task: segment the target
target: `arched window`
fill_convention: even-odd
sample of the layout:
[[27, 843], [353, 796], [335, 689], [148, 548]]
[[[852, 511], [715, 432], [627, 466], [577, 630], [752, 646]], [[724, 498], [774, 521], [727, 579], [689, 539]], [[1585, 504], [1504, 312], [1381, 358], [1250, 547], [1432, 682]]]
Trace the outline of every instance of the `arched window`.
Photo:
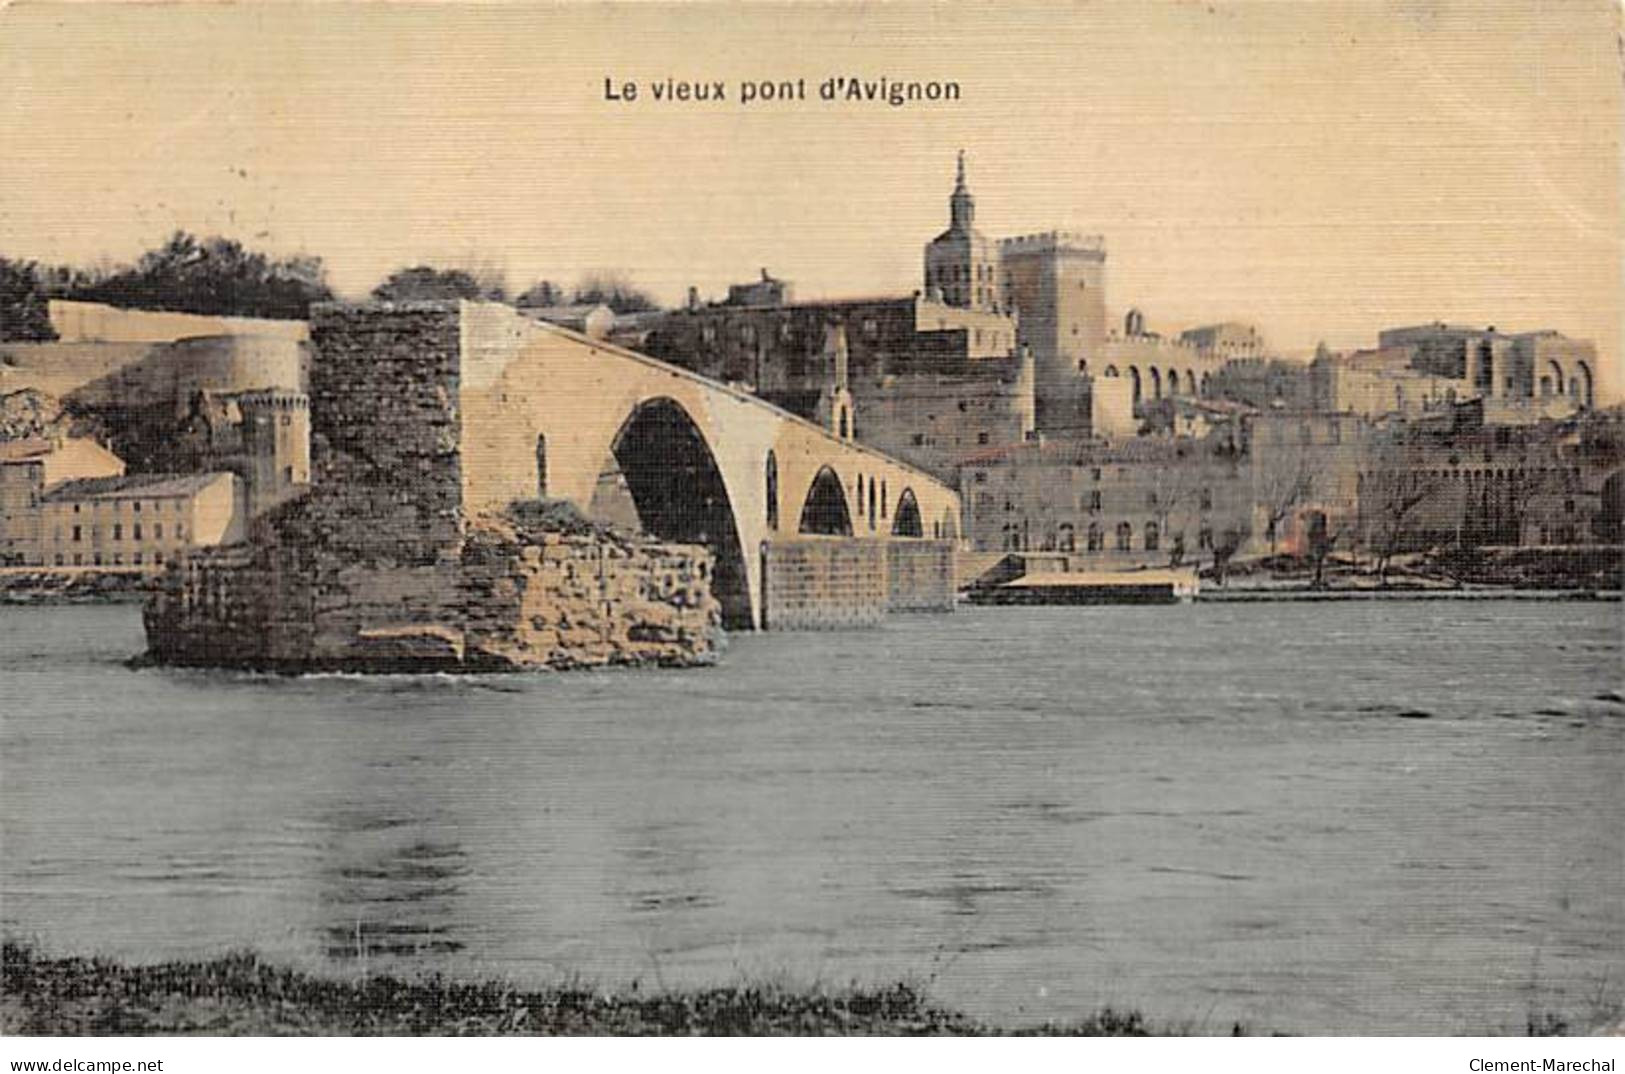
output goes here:
[[1171, 398], [1179, 393], [1179, 375], [1177, 370], [1170, 368], [1167, 374], [1167, 379], [1168, 393]]
[[872, 531], [876, 525], [876, 491], [875, 482], [872, 476], [868, 480], [868, 504], [867, 506], [869, 527]]
[[1074, 526], [1070, 523], [1062, 523], [1059, 529], [1059, 550], [1066, 552], [1076, 551], [1075, 531]]
[[883, 520], [887, 518], [889, 497], [886, 480], [882, 478], [880, 496], [880, 518]]
[[1137, 406], [1142, 402], [1142, 382], [1140, 372], [1137, 366], [1130, 366], [1129, 370], [1132, 388], [1131, 389], [1132, 405]]
[[546, 440], [545, 434], [538, 434], [536, 439], [535, 454], [537, 481], [537, 499], [546, 499], [548, 495], [548, 482]]
[[1113, 364], [1109, 364], [1104, 371], [1104, 376], [1112, 378], [1116, 378], [1119, 377], [1119, 372], [1117, 367]]
[[849, 437], [849, 431], [848, 412], [846, 407], [842, 406], [839, 411], [839, 438], [844, 440]]
[[[924, 536], [924, 527], [917, 501], [912, 489], [906, 487], [901, 494], [894, 514], [891, 532], [893, 536], [920, 538]], [[939, 523], [934, 525], [934, 531], [940, 536], [943, 527]]]
[[779, 523], [779, 498], [777, 465], [775, 453], [770, 450], [766, 458], [765, 469], [766, 522], [769, 529], [777, 530]]
[[1131, 550], [1132, 532], [1132, 525], [1125, 521], [1119, 523], [1116, 529], [1116, 550], [1121, 551], [1127, 551]]
[[1088, 528], [1086, 538], [1086, 550], [1094, 553], [1103, 549], [1103, 532], [1098, 523], [1091, 523]]
[[1146, 523], [1144, 530], [1144, 543], [1146, 551], [1154, 551], [1158, 549], [1160, 541], [1160, 534], [1158, 526], [1154, 520]]
[[1163, 396], [1161, 372], [1153, 365], [1150, 369], [1151, 391], [1153, 400], [1160, 400]]

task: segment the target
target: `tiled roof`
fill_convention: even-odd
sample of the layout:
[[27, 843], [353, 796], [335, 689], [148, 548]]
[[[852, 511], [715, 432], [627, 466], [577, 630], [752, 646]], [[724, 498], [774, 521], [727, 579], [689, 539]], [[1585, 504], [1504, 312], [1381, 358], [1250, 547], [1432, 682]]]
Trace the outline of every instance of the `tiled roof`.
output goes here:
[[226, 475], [223, 471], [199, 474], [142, 474], [68, 480], [52, 487], [41, 498], [46, 501], [61, 501], [104, 498], [115, 499], [146, 497], [157, 498], [195, 494]]

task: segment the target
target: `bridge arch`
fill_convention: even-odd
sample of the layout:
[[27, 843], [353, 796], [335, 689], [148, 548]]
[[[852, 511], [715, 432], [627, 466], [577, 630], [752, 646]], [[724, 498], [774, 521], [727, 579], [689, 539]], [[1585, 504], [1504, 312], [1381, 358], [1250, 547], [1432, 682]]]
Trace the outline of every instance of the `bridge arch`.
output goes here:
[[639, 403], [623, 423], [612, 441], [611, 454], [624, 479], [643, 531], [661, 540], [706, 545], [714, 556], [712, 589], [721, 604], [724, 626], [730, 629], [749, 629], [752, 625], [750, 584], [740, 542], [737, 519], [716, 457], [690, 413], [678, 402], [662, 395]]
[[920, 511], [917, 500], [912, 488], [905, 488], [899, 499], [895, 510], [891, 532], [893, 536], [921, 538], [925, 535]]
[[842, 482], [831, 467], [825, 465], [817, 472], [811, 484], [800, 514], [798, 531], [803, 534], [849, 537], [853, 535], [853, 524]]

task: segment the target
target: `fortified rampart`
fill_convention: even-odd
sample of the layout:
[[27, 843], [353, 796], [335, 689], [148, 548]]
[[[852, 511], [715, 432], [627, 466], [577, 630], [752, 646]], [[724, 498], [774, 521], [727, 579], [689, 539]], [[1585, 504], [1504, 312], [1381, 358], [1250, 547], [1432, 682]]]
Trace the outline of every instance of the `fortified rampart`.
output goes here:
[[305, 321], [197, 314], [160, 310], [128, 309], [101, 303], [52, 298], [48, 303], [48, 315], [59, 340], [65, 342], [162, 343], [193, 337], [231, 335], [274, 337], [298, 342], [308, 338], [308, 327]]

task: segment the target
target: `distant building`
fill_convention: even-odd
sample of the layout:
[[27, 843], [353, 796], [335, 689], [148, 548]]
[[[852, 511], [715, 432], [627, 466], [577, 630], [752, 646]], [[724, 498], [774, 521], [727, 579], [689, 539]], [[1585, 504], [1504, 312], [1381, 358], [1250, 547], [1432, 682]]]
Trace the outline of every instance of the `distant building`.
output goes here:
[[1490, 424], [1519, 425], [1564, 418], [1594, 406], [1595, 345], [1546, 330], [1514, 334], [1440, 323], [1381, 331], [1378, 348], [1337, 355], [1321, 350], [1309, 367], [1310, 405], [1321, 410], [1351, 411], [1373, 417], [1386, 414], [1415, 418], [1475, 399], [1482, 404], [1481, 417]]
[[1309, 367], [1310, 407], [1322, 411], [1345, 411], [1374, 417], [1385, 414], [1413, 417], [1472, 396], [1471, 386], [1465, 379], [1444, 376], [1413, 366], [1414, 353], [1409, 347], [1394, 345], [1342, 355], [1319, 354]]
[[967, 533], [976, 551], [1062, 552], [1076, 561], [1070, 569], [1109, 567], [1125, 568], [1211, 562], [1217, 546], [1238, 541], [1247, 531], [1251, 514], [1250, 477], [1242, 449], [1232, 438], [1216, 436], [1203, 440], [1054, 441], [1004, 447], [969, 458], [960, 469]]
[[1206, 355], [1223, 359], [1262, 358], [1267, 356], [1265, 342], [1262, 335], [1256, 326], [1239, 322], [1222, 322], [1217, 324], [1198, 326], [1181, 332], [1180, 341]]
[[23, 565], [41, 562], [39, 553], [41, 502], [47, 490], [76, 479], [117, 477], [125, 472], [124, 462], [89, 438], [65, 438], [61, 439], [26, 439], [0, 443], [0, 565]]
[[54, 566], [161, 568], [192, 549], [241, 541], [244, 533], [240, 479], [230, 472], [181, 475], [150, 474], [69, 480], [46, 491], [40, 501], [40, 529], [37, 546], [27, 552], [27, 563]]
[[1018, 314], [1021, 340], [1032, 347], [1036, 366], [1038, 405], [1037, 421], [1040, 431], [1049, 436], [1088, 436], [1087, 377], [1101, 372], [1102, 347], [1105, 339], [1105, 249], [1102, 237], [1058, 230], [1004, 239], [998, 244], [1008, 306]]
[[[1225, 358], [1210, 374], [1205, 374], [1201, 393], [1205, 398], [1239, 404], [1260, 410], [1283, 409], [1296, 411], [1315, 408], [1312, 396], [1310, 368], [1303, 362], [1289, 359], [1256, 357]], [[1343, 407], [1325, 407], [1330, 410], [1347, 409]]]
[[1499, 333], [1493, 325], [1483, 329], [1438, 323], [1390, 329], [1378, 333], [1380, 348], [1402, 347], [1411, 351], [1413, 368], [1439, 377], [1465, 382], [1471, 394], [1478, 397], [1523, 400], [1565, 397], [1577, 408], [1595, 407], [1596, 347], [1589, 341], [1572, 340], [1551, 329], [1511, 334]]
[[790, 303], [793, 299], [793, 286], [787, 281], [772, 277], [764, 267], [759, 280], [744, 284], [730, 285], [726, 302], [729, 306], [754, 306], [769, 305], [778, 306]]
[[1247, 368], [1265, 369], [1265, 360], [1250, 355], [1265, 348], [1261, 336], [1254, 327], [1233, 322], [1191, 330], [1173, 338], [1148, 329], [1143, 312], [1132, 308], [1125, 314], [1121, 333], [1108, 333], [1090, 370], [1099, 378], [1126, 380], [1132, 407], [1137, 414], [1168, 398], [1225, 398], [1263, 406], [1253, 400], [1265, 392], [1230, 393], [1229, 386], [1248, 379]]
[[[917, 294], [910, 296], [888, 296], [754, 306], [697, 303], [662, 314], [647, 327], [641, 350], [718, 380], [747, 387], [761, 397], [807, 419], [821, 422], [819, 408], [836, 376], [835, 351], [828, 345], [832, 328], [841, 330], [856, 439], [943, 476], [951, 475], [960, 442], [969, 437], [974, 443], [1020, 441], [1032, 427], [1032, 382], [1022, 377], [1014, 322], [1002, 314], [954, 306]], [[965, 425], [951, 434], [944, 431], [957, 419]]]

